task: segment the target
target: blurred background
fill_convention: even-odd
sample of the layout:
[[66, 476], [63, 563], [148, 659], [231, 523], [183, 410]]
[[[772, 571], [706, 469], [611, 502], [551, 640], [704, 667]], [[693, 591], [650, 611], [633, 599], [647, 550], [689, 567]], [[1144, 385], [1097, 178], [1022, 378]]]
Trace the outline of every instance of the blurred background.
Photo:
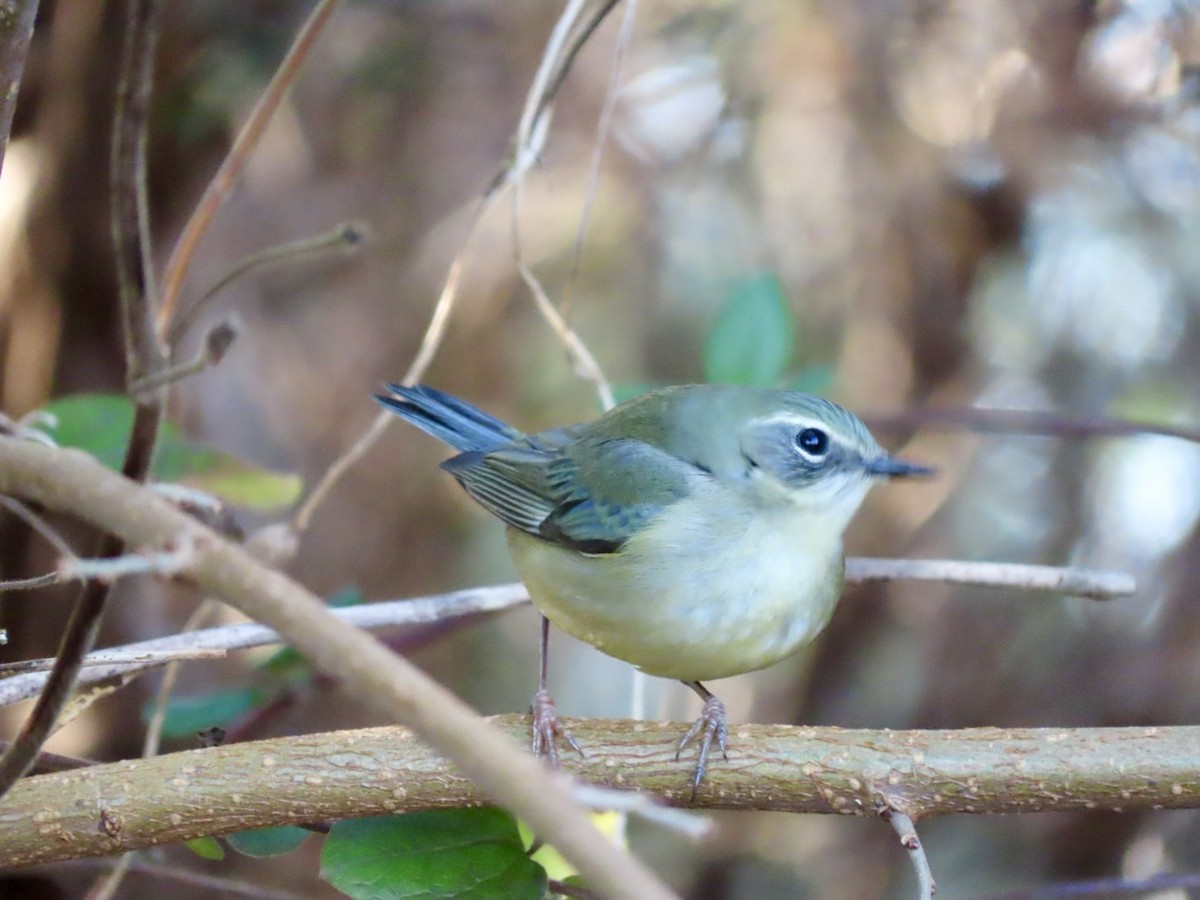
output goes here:
[[[1197, 301], [1200, 296], [1200, 3], [1163, 0], [1078, 3], [1021, 0], [640, 2], [595, 189], [588, 182], [623, 9], [620, 5], [582, 51], [561, 93], [547, 144], [524, 189], [523, 253], [618, 389], [704, 379], [703, 348], [719, 313], [755, 279], [776, 278], [796, 325], [786, 383], [820, 391], [864, 414], [971, 405], [1189, 424], [1200, 419]], [[358, 220], [373, 236], [359, 252], [326, 254], [264, 269], [231, 284], [205, 311], [209, 321], [236, 311], [245, 327], [225, 361], [173, 390], [170, 416], [189, 436], [312, 483], [376, 415], [369, 394], [408, 369], [448, 270], [488, 187], [506, 162], [526, 92], [561, 4], [542, 0], [351, 0], [338, 12], [199, 251], [183, 296], [195, 300], [250, 254]], [[848, 589], [827, 631], [810, 650], [767, 671], [714, 684], [736, 721], [898, 728], [1179, 724], [1200, 722], [1200, 622], [1191, 587], [1199, 574], [1200, 447], [1160, 436], [1078, 441], [908, 428], [876, 432], [886, 446], [939, 467], [938, 481], [878, 489], [848, 534], [849, 554], [1091, 565], [1134, 573], [1138, 595], [1108, 604], [1068, 597], [907, 584]], [[15, 417], [69, 393], [123, 389], [108, 222], [107, 145], [121, 32], [120, 5], [44, 0], [0, 185], [0, 405]], [[395, 426], [320, 508], [289, 571], [324, 596], [353, 587], [369, 601], [513, 580], [500, 527], [436, 469], [442, 448], [410, 428]], [[151, 135], [152, 218], [158, 267], [312, 3], [293, 0], [167, 3]], [[913, 877], [890, 828], [830, 815], [722, 814], [720, 838], [702, 847], [634, 822], [630, 841], [685, 894], [728, 898], [909, 896]], [[993, 896], [1061, 881], [1197, 870], [1200, 815], [1176, 813], [953, 817], [921, 825], [942, 898]], [[426, 379], [529, 431], [593, 417], [599, 403], [540, 316], [515, 269], [508, 206], [483, 220], [446, 339]], [[484, 713], [524, 711], [535, 686], [537, 618], [529, 609], [404, 637], [396, 645]], [[564, 715], [628, 715], [631, 669], [557, 633], [552, 639], [551, 688]], [[137, 714], [157, 682], [148, 676], [61, 733], [51, 749], [106, 760], [140, 753]], [[317, 680], [240, 729], [240, 739], [370, 724], [375, 716]], [[199, 598], [132, 581], [119, 590], [102, 643], [121, 643], [176, 631]], [[0, 617], [12, 640], [2, 659], [51, 654], [73, 593], [66, 589], [5, 596]], [[158, 859], [313, 896], [336, 895], [316, 879], [316, 841], [279, 864], [243, 859], [208, 862], [171, 847]], [[8, 518], [0, 522], [0, 575], [20, 578], [52, 567], [53, 553]], [[246, 683], [258, 656], [185, 666], [180, 695]], [[681, 685], [649, 681], [647, 715], [691, 720], [699, 704]], [[73, 896], [88, 874], [30, 876], [24, 896]], [[163, 886], [131, 874], [125, 896], [153, 896]], [[239, 521], [250, 532], [273, 519], [243, 511]], [[25, 708], [2, 719], [10, 734]]]

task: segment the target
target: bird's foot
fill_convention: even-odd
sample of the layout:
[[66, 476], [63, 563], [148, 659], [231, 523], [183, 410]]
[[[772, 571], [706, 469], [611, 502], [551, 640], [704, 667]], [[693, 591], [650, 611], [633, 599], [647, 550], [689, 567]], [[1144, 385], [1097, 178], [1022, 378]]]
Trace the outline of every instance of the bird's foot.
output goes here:
[[684, 735], [677, 746], [676, 759], [678, 760], [682, 751], [691, 741], [699, 736], [700, 742], [698, 758], [692, 781], [691, 799], [695, 801], [697, 792], [706, 772], [709, 753], [714, 740], [726, 761], [728, 757], [726, 750], [727, 724], [726, 708], [717, 696], [709, 695], [705, 700], [701, 715]]
[[585, 755], [571, 734], [559, 721], [555, 702], [546, 689], [542, 688], [535, 693], [531, 706], [532, 720], [532, 750], [535, 756], [546, 756], [552, 765], [558, 765], [557, 739], [561, 738], [582, 757]]

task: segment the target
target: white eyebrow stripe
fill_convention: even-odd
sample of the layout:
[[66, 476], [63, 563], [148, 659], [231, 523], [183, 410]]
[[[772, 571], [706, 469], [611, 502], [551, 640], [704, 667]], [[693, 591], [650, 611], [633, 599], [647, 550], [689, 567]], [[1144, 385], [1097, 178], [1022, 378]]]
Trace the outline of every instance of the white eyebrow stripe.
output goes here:
[[810, 427], [817, 428], [828, 434], [830, 438], [847, 447], [857, 448], [857, 443], [842, 433], [834, 429], [826, 422], [819, 419], [805, 417], [797, 414], [785, 412], [776, 414], [757, 420], [765, 425], [778, 424], [786, 424], [799, 429]]

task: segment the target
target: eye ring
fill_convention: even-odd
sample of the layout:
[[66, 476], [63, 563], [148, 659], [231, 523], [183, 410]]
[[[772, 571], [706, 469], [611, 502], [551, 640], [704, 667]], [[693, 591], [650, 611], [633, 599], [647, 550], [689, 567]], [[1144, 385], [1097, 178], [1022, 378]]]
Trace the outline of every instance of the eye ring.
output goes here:
[[829, 448], [829, 439], [827, 433], [820, 429], [809, 427], [798, 432], [794, 440], [795, 445], [800, 452], [810, 458], [820, 458], [825, 456]]

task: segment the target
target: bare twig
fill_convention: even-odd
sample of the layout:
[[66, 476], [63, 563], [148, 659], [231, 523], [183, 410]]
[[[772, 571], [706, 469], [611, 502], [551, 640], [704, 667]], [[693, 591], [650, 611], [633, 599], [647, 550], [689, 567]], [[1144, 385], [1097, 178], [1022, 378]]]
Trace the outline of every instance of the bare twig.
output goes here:
[[0, 505], [19, 518], [44, 539], [58, 552], [63, 559], [69, 560], [75, 558], [75, 554], [73, 550], [51, 525], [42, 517], [25, 505], [10, 497], [0, 495]]
[[[180, 666], [178, 658], [168, 664], [152, 706], [152, 713], [146, 729], [142, 753], [143, 757], [153, 757], [159, 753], [161, 734], [167, 711], [168, 703], [177, 681]], [[205, 599], [193, 612], [182, 628], [182, 634], [192, 633], [207, 621], [219, 607], [213, 600]]]
[[156, 332], [164, 338], [171, 333], [184, 279], [199, 244], [276, 111], [294, 82], [301, 66], [342, 0], [319, 0], [272, 77], [197, 205], [172, 251], [164, 275]]
[[846, 582], [853, 583], [893, 580], [915, 580], [1030, 591], [1048, 591], [1100, 600], [1107, 600], [1130, 595], [1136, 591], [1136, 582], [1128, 573], [1073, 567], [1058, 567], [1009, 563], [976, 562], [949, 560], [913, 560], [862, 558], [846, 559]]
[[[161, 0], [128, 0], [125, 39], [118, 81], [111, 164], [113, 203], [112, 224], [127, 364], [126, 381], [129, 386], [163, 369], [169, 362], [165, 350], [154, 334], [152, 284], [146, 198], [146, 135], [155, 51], [158, 37]], [[66, 705], [83, 658], [94, 644], [110, 591], [109, 586], [97, 580], [84, 584], [63, 632], [54, 666], [31, 713], [0, 760], [0, 797], [30, 767]], [[160, 390], [136, 397], [134, 419], [121, 473], [136, 482], [145, 480], [154, 451], [165, 400]], [[119, 556], [122, 541], [106, 532], [98, 541], [95, 557]]]
[[[164, 637], [100, 651], [89, 656], [80, 677], [80, 684], [93, 683], [131, 672], [157, 667], [160, 659], [174, 654], [245, 649], [283, 642], [278, 633], [264, 625], [245, 623]], [[465, 590], [437, 596], [398, 600], [330, 610], [338, 618], [366, 631], [433, 623], [463, 616], [487, 614], [529, 603], [528, 593], [522, 584], [509, 584]], [[28, 672], [0, 680], [0, 707], [36, 696], [46, 677], [39, 672]]]
[[12, 122], [29, 46], [39, 5], [38, 0], [9, 0], [4, 6], [4, 16], [0, 23], [0, 165], [1, 169], [9, 139]]
[[[187, 574], [198, 589], [277, 629], [287, 642], [310, 659], [315, 667], [382, 713], [414, 728], [423, 740], [443, 753], [491, 798], [524, 819], [536, 833], [554, 836], [555, 846], [600, 892], [656, 900], [673, 895], [641, 864], [606, 840], [571, 796], [568, 784], [487, 724], [454, 695], [374, 639], [333, 615], [315, 595], [169, 504], [150, 489], [134, 484], [82, 453], [50, 448], [0, 435], [0, 493], [14, 494], [58, 510], [68, 509], [83, 520], [109, 529], [134, 546], [160, 546], [165, 535], [175, 544], [190, 538], [197, 554]], [[11, 804], [0, 807], [0, 822], [4, 821]], [[304, 816], [303, 821], [320, 820], [327, 816]], [[106, 840], [122, 840], [106, 832]]]
[[[1130, 812], [1200, 807], [1200, 727], [1057, 729], [969, 729], [957, 731], [852, 730], [774, 725], [741, 725], [731, 729], [730, 759], [710, 768], [694, 806], [710, 809], [760, 810], [874, 816], [881, 792], [910, 816], [1098, 810]], [[0, 808], [0, 866], [23, 865], [64, 858], [112, 853], [242, 829], [480, 803], [487, 795], [405, 728], [383, 727], [264, 740], [96, 766], [23, 780]], [[563, 723], [590, 748], [587, 758], [566, 754], [563, 769], [602, 786], [655, 793], [676, 805], [689, 805], [689, 768], [674, 760], [679, 723], [570, 718]], [[528, 716], [509, 715], [490, 719], [514, 742], [527, 743]], [[97, 800], [123, 817], [123, 829], [116, 836], [97, 829]], [[561, 836], [537, 827], [562, 852]], [[49, 809], [56, 811], [53, 819], [35, 815]], [[565, 774], [547, 779], [558, 788]]]
[[214, 323], [206, 333], [204, 340], [200, 348], [192, 359], [169, 366], [155, 375], [144, 378], [134, 386], [134, 394], [141, 393], [166, 387], [218, 364], [228, 351], [238, 334], [237, 320], [233, 317]]
[[580, 803], [597, 810], [611, 810], [638, 816], [645, 820], [677, 832], [693, 840], [700, 840], [712, 834], [716, 825], [710, 818], [665, 805], [652, 795], [640, 792], [605, 788], [579, 782], [574, 789], [574, 795]]
[[366, 225], [356, 222], [344, 222], [325, 233], [273, 246], [250, 255], [241, 260], [198, 299], [179, 312], [170, 327], [166, 342], [175, 349], [207, 304], [227, 286], [251, 272], [282, 262], [295, 262], [301, 259], [359, 246], [366, 240], [370, 232]]
[[63, 580], [86, 580], [93, 579], [110, 584], [123, 577], [139, 574], [148, 574], [160, 577], [172, 577], [184, 571], [194, 558], [195, 552], [194, 547], [185, 542], [176, 547], [154, 552], [142, 552], [92, 559], [73, 558], [60, 563], [58, 573]]
[[[477, 226], [494, 201], [487, 198], [473, 217], [466, 237], [452, 263], [417, 354], [401, 382], [407, 386], [416, 383], [428, 368], [442, 342], [454, 303], [457, 298], [464, 264], [477, 232]], [[368, 428], [353, 445], [332, 463], [298, 507], [289, 524], [291, 531], [298, 535], [307, 529], [317, 509], [340, 480], [374, 445], [395, 418], [391, 413], [385, 410], [378, 413]]]
[[31, 590], [62, 582], [62, 577], [56, 572], [38, 576], [22, 579], [6, 580], [0, 581], [0, 591], [10, 591]]
[[[128, 864], [130, 873], [170, 884], [202, 891], [204, 896], [223, 897], [242, 897], [251, 900], [304, 900], [305, 896], [282, 890], [269, 888], [201, 872], [187, 870], [177, 865], [161, 865], [133, 859]], [[98, 869], [109, 870], [122, 862], [105, 859], [80, 859], [62, 861], [44, 870], [46, 874], [54, 874], [65, 868], [90, 871]]]
[[[131, 651], [118, 648], [90, 653], [83, 659], [83, 669], [123, 665], [150, 668], [166, 665], [173, 662], [226, 658], [227, 652], [224, 648], [183, 647], [176, 649]], [[55, 658], [40, 658], [0, 664], [0, 678], [11, 677], [19, 674], [49, 671]], [[124, 672], [109, 672], [104, 675], [106, 679]]]
[[[608, 138], [619, 92], [621, 73], [626, 51], [631, 41], [637, 9], [637, 0], [626, 0], [626, 6], [615, 48], [604, 102], [597, 125], [595, 140], [585, 193], [585, 200], [575, 239], [570, 272], [566, 282], [560, 307], [564, 319], [568, 318], [569, 310], [570, 289], [579, 272], [594, 200], [598, 189], [604, 151]], [[601, 9], [595, 19], [595, 25], [582, 36], [577, 46], [582, 47], [586, 40], [615, 4], [614, 0]], [[563, 70], [564, 76], [569, 69], [570, 59]]]
[[890, 823], [898, 836], [902, 847], [908, 855], [918, 882], [917, 900], [931, 900], [936, 891], [936, 886], [924, 847], [917, 834], [914, 822], [908, 815], [888, 805], [885, 800], [880, 810], [880, 817]]
[[910, 429], [917, 426], [929, 428], [960, 429], [983, 433], [997, 433], [1066, 438], [1127, 437], [1145, 434], [1171, 437], [1200, 444], [1200, 430], [1110, 417], [1074, 417], [1044, 411], [976, 408], [925, 408], [905, 410], [901, 412], [864, 415], [864, 419], [874, 430], [889, 431]]

